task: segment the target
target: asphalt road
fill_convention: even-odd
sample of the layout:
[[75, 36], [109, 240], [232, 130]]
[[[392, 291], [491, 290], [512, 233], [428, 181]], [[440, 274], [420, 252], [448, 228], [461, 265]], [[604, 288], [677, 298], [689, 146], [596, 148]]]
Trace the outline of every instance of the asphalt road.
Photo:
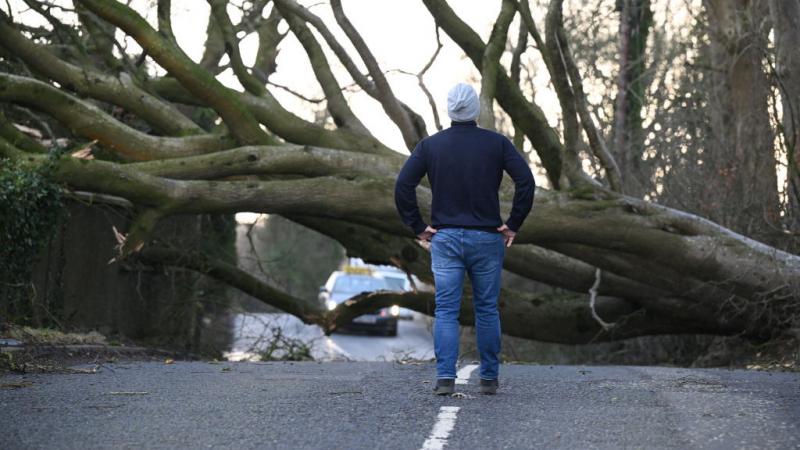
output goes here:
[[501, 391], [496, 397], [477, 394], [476, 371], [458, 387], [465, 397], [436, 397], [430, 393], [433, 364], [405, 365], [385, 362], [229, 363], [174, 362], [110, 364], [95, 374], [8, 375], [0, 377], [0, 449], [189, 448], [370, 449], [680, 448], [734, 449], [739, 448], [800, 448], [800, 374], [642, 367], [502, 366]]
[[254, 350], [265, 347], [276, 329], [280, 329], [283, 336], [312, 344], [312, 356], [319, 361], [391, 361], [407, 359], [434, 359], [433, 342], [431, 331], [431, 318], [418, 313], [414, 313], [414, 320], [399, 320], [398, 325], [398, 335], [393, 337], [359, 334], [334, 333], [328, 337], [324, 335], [320, 327], [302, 323], [297, 317], [287, 314], [258, 314], [251, 313], [234, 316], [232, 323], [234, 341], [228, 359], [246, 359], [252, 356]]

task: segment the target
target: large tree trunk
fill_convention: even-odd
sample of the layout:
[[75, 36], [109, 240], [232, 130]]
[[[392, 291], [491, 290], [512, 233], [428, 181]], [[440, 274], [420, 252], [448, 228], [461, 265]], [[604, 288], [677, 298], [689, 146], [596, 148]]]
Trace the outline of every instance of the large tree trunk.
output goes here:
[[614, 151], [621, 167], [624, 190], [628, 194], [640, 197], [646, 194], [648, 177], [641, 166], [644, 149], [644, 139], [642, 125], [642, 115], [649, 78], [646, 73], [647, 41], [653, 21], [653, 13], [650, 0], [617, 0], [617, 8], [620, 14], [619, 37], [619, 66], [613, 130]]
[[800, 40], [800, 3], [796, 0], [770, 0], [770, 7], [775, 35], [776, 57], [776, 72], [782, 107], [783, 119], [783, 138], [786, 150], [787, 168], [786, 201], [788, 205], [787, 212], [791, 231], [795, 233], [800, 232], [800, 46], [797, 45]]
[[767, 36], [763, 24], [768, 14], [767, 2], [755, 0], [706, 0], [705, 5], [708, 19], [710, 44], [709, 51], [711, 67], [708, 73], [711, 92], [709, 96], [713, 145], [706, 149], [703, 159], [707, 166], [707, 192], [713, 200], [707, 203], [703, 212], [720, 223], [737, 231], [774, 244], [774, 229], [779, 228], [778, 200], [774, 137], [770, 124], [768, 101], [770, 85], [763, 65]]

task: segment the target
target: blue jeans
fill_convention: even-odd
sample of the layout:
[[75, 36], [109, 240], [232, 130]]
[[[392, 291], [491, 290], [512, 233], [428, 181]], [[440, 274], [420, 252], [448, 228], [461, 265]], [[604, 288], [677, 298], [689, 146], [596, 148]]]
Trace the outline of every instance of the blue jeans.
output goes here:
[[456, 378], [456, 364], [459, 352], [459, 317], [465, 271], [469, 275], [473, 290], [473, 305], [478, 348], [480, 356], [480, 378], [489, 380], [498, 379], [499, 361], [498, 355], [501, 349], [501, 331], [498, 308], [498, 298], [500, 290], [502, 265], [505, 248], [502, 234], [471, 229], [455, 228], [444, 228], [434, 234], [431, 240], [432, 267], [435, 283], [434, 349], [437, 362], [437, 378]]

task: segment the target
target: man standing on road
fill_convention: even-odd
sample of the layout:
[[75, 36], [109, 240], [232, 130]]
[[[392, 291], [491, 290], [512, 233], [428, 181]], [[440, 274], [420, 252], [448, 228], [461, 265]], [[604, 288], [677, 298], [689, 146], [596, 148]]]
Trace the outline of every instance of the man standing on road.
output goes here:
[[[395, 202], [402, 221], [411, 228], [422, 242], [429, 241], [436, 289], [435, 298], [434, 347], [437, 363], [437, 380], [434, 392], [440, 395], [453, 394], [456, 375], [456, 365], [459, 349], [459, 314], [465, 272], [469, 275], [472, 285], [477, 344], [480, 355], [480, 389], [482, 393], [495, 394], [498, 388], [499, 354], [501, 346], [501, 332], [498, 308], [502, 265], [505, 247], [510, 247], [518, 230], [532, 207], [535, 185], [529, 166], [506, 136], [476, 126], [480, 105], [476, 92], [468, 85], [460, 83], [448, 92], [448, 114], [452, 121], [451, 127], [420, 141], [400, 172], [395, 187]], [[498, 193], [504, 169], [516, 183], [513, 204], [508, 220], [503, 224], [500, 214]], [[432, 190], [431, 225], [425, 223], [419, 211], [415, 190], [421, 179], [426, 173]]]

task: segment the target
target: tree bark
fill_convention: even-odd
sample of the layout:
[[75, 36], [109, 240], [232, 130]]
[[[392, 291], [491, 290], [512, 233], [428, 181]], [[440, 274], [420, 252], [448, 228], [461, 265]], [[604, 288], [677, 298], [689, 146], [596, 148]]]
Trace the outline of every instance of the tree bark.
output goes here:
[[613, 130], [614, 151], [622, 167], [625, 192], [638, 197], [645, 195], [646, 174], [642, 173], [641, 163], [644, 149], [644, 139], [642, 125], [642, 113], [647, 97], [648, 77], [646, 73], [647, 47], [648, 36], [653, 23], [653, 13], [650, 0], [617, 0], [620, 18], [619, 33], [619, 68]]
[[705, 5], [710, 29], [711, 93], [709, 97], [714, 145], [706, 149], [710, 156], [704, 159], [712, 166], [708, 175], [708, 187], [714, 198], [711, 205], [707, 206], [708, 215], [734, 230], [774, 244], [772, 229], [779, 223], [776, 165], [774, 138], [770, 124], [768, 104], [769, 84], [762, 62], [766, 45], [766, 35], [761, 25], [768, 15], [767, 2], [746, 0], [725, 1], [705, 0]]
[[787, 194], [788, 212], [792, 231], [797, 232], [800, 228], [800, 48], [797, 44], [800, 40], [800, 4], [795, 0], [770, 0], [770, 9], [775, 35], [776, 57], [776, 73], [781, 99], [783, 118], [783, 136], [787, 157]]

